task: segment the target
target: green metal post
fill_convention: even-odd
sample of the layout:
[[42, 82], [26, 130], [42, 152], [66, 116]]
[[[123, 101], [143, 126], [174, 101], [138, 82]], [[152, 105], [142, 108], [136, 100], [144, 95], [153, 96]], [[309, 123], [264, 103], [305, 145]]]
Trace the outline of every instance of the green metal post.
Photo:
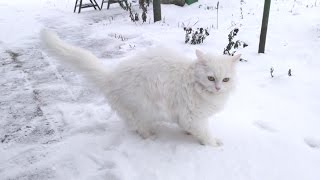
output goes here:
[[259, 47], [258, 53], [263, 53], [265, 52], [265, 48], [266, 38], [268, 26], [269, 13], [270, 9], [271, 0], [265, 0], [264, 7], [262, 23], [260, 36]]

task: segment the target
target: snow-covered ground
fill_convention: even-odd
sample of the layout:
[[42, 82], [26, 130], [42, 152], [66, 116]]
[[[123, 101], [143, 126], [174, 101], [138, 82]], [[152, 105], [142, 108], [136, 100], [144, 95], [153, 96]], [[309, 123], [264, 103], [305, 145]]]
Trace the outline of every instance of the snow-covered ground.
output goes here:
[[[272, 0], [265, 54], [257, 54], [263, 6], [263, 0], [246, 0], [241, 5], [240, 0], [220, 0], [219, 19], [219, 29], [214, 28], [216, 24], [216, 10], [209, 10], [205, 7], [215, 6], [217, 0], [202, 0], [189, 6], [162, 5], [163, 21], [153, 24], [150, 16], [146, 24], [132, 23], [127, 13], [114, 3], [109, 10], [96, 11], [86, 8], [81, 14], [73, 13], [74, 0], [0, 0], [0, 176], [0, 180], [15, 179], [41, 180], [45, 179], [140, 180], [211, 180], [216, 179], [233, 180], [316, 180], [320, 179], [320, 8], [320, 1], [312, 0]], [[49, 28], [57, 32], [65, 41], [90, 50], [100, 58], [110, 69], [124, 58], [151, 46], [163, 45], [171, 47], [190, 57], [195, 57], [194, 52], [196, 48], [221, 54], [227, 43], [227, 35], [235, 27], [240, 27], [239, 38], [247, 42], [250, 46], [239, 51], [248, 62], [240, 62], [238, 66], [238, 85], [223, 112], [212, 117], [212, 133], [221, 139], [225, 145], [218, 148], [200, 145], [193, 137], [185, 134], [175, 126], [164, 126], [159, 129], [156, 138], [144, 140], [134, 133], [127, 130], [124, 124], [110, 108], [101, 94], [89, 87], [81, 77], [56, 62], [54, 58], [48, 56], [40, 44], [39, 31], [43, 28]], [[211, 27], [210, 35], [202, 45], [184, 44], [184, 33], [181, 24], [197, 27]], [[274, 67], [274, 78], [270, 77], [270, 67]], [[287, 76], [288, 68], [292, 68], [292, 77]], [[147, 15], [152, 16], [152, 7]]]

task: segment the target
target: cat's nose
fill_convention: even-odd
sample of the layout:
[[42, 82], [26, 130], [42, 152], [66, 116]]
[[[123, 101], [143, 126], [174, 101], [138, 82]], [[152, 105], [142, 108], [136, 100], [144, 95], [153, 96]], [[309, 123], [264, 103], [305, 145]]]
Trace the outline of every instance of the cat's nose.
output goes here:
[[218, 92], [221, 88], [222, 87], [215, 87]]

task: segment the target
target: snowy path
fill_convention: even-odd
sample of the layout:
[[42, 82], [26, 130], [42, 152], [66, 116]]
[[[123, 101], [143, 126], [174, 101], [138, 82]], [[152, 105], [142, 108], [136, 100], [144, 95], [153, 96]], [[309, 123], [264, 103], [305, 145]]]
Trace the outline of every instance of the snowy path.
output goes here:
[[[221, 0], [220, 20], [219, 30], [212, 30], [209, 37], [203, 45], [195, 46], [183, 44], [184, 34], [178, 24], [190, 22], [205, 26], [211, 26], [215, 18], [215, 11], [205, 10], [196, 4], [182, 8], [168, 5], [162, 9], [166, 21], [155, 24], [135, 24], [129, 21], [128, 15], [116, 6], [102, 12], [86, 11], [80, 14], [71, 14], [73, 0], [42, 1], [38, 4], [35, 0], [27, 1], [18, 0], [14, 1], [0, 1], [0, 171], [0, 179], [30, 179], [34, 180], [53, 179], [134, 180], [178, 180], [214, 179], [241, 180], [280, 180], [284, 179], [297, 180], [320, 180], [320, 70], [320, 1], [318, 7], [310, 7], [311, 1], [297, 1], [294, 7], [291, 1], [276, 1], [272, 4], [266, 55], [256, 55], [263, 3], [250, 1], [243, 5], [244, 19], [240, 19], [239, 2], [232, 0], [233, 6]], [[111, 68], [125, 57], [150, 46], [165, 45], [176, 49], [193, 58], [195, 48], [221, 53], [232, 24], [241, 25], [239, 36], [249, 43], [249, 47], [241, 51], [248, 62], [239, 64], [238, 68], [239, 80], [238, 87], [223, 112], [212, 118], [213, 133], [223, 141], [224, 145], [218, 148], [199, 145], [193, 137], [186, 135], [175, 126], [164, 126], [158, 129], [157, 138], [144, 140], [134, 133], [129, 131], [115, 113], [111, 111], [102, 95], [86, 85], [82, 78], [59, 64], [44, 52], [38, 38], [39, 30], [43, 27], [51, 28], [68, 42], [88, 49], [104, 61], [107, 67]], [[271, 65], [275, 70], [275, 77], [271, 79], [269, 72]], [[200, 4], [215, 5], [210, 0], [200, 0]], [[288, 78], [287, 73], [288, 68], [292, 68], [293, 76]]]

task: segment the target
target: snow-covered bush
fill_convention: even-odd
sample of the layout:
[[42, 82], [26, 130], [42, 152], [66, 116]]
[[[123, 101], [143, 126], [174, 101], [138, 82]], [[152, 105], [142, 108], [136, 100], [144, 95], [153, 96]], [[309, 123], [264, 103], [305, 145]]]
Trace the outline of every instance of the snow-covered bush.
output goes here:
[[[225, 55], [229, 55], [233, 56], [234, 55], [236, 51], [235, 49], [239, 49], [237, 48], [242, 47], [244, 48], [248, 46], [248, 44], [243, 41], [239, 40], [234, 41], [234, 37], [238, 35], [239, 30], [240, 29], [236, 28], [234, 29], [229, 33], [228, 38], [228, 44], [224, 50], [223, 53]], [[240, 61], [244, 60], [245, 59], [240, 59]]]
[[206, 37], [209, 36], [208, 28], [198, 28], [195, 30], [194, 30], [191, 28], [184, 27], [185, 35], [185, 43], [195, 44], [199, 44], [203, 43]]
[[[128, 3], [127, 1], [120, 1], [119, 4], [121, 8], [127, 11], [129, 11], [129, 16], [132, 22], [140, 21], [139, 20], [139, 13], [132, 10], [132, 3]], [[150, 0], [139, 0], [139, 8], [143, 10], [142, 11], [141, 18], [143, 22], [146, 22], [147, 18], [147, 6], [148, 8], [150, 4]]]
[[272, 78], [274, 77], [273, 72], [274, 72], [274, 68], [272, 66], [270, 69], [270, 74]]

